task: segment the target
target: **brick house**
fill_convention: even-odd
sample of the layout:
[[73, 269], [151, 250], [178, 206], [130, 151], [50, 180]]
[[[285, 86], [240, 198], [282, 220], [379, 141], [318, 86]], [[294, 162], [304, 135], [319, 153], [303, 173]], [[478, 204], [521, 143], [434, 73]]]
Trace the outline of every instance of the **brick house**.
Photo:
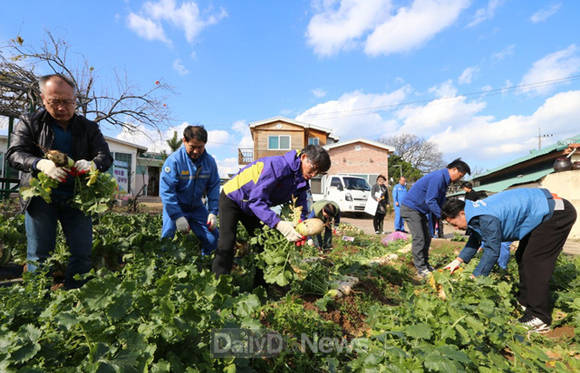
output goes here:
[[252, 123], [250, 129], [254, 145], [253, 148], [238, 148], [238, 165], [242, 167], [250, 163], [256, 159], [269, 156], [282, 155], [291, 150], [302, 150], [307, 144], [326, 145], [338, 141], [338, 138], [331, 135], [331, 130], [308, 123], [301, 122], [287, 118], [279, 116], [272, 118]]
[[[378, 175], [383, 175], [388, 179], [388, 159], [390, 154], [394, 152], [394, 148], [382, 143], [370, 140], [360, 138], [348, 141], [328, 144], [324, 147], [329, 153], [332, 163], [331, 167], [327, 173], [328, 175], [343, 174], [365, 178], [371, 186], [374, 184]], [[311, 188], [313, 194], [320, 193], [321, 183], [321, 176], [311, 180]]]

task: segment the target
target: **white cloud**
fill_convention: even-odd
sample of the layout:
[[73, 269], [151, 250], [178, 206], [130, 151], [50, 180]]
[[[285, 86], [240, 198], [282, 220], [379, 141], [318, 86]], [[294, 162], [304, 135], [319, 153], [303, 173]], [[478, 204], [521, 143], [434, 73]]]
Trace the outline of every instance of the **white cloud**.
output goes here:
[[[140, 145], [147, 147], [149, 152], [160, 152], [164, 150], [170, 152], [169, 146], [167, 145], [165, 141], [173, 136], [173, 131], [172, 129], [169, 136], [166, 135], [169, 130], [163, 132], [148, 128], [143, 127], [139, 127], [139, 131], [131, 132], [126, 129], [122, 129], [120, 133], [116, 137], [117, 139]], [[180, 132], [178, 130], [178, 138]]]
[[452, 97], [456, 96], [457, 92], [457, 90], [453, 85], [452, 81], [451, 80], [447, 80], [439, 85], [429, 88], [429, 93], [433, 93], [436, 97], [441, 98]]
[[556, 84], [544, 84], [538, 83], [552, 80], [563, 79], [580, 71], [580, 56], [578, 52], [578, 48], [573, 44], [567, 48], [550, 54], [535, 62], [530, 70], [525, 74], [520, 84], [528, 86], [522, 89], [523, 92], [534, 92], [540, 94], [544, 94], [550, 92], [554, 88]]
[[365, 54], [373, 55], [388, 54], [405, 52], [420, 46], [429, 40], [442, 30], [454, 23], [462, 10], [468, 7], [470, 0], [414, 0], [410, 7], [403, 7], [393, 8], [393, 0], [318, 0], [313, 2], [314, 14], [309, 23], [306, 34], [308, 44], [312, 46], [316, 54], [323, 56], [333, 55], [343, 50], [347, 50], [364, 45]]
[[536, 12], [530, 17], [530, 21], [534, 23], [544, 22], [545, 21], [559, 10], [562, 4], [560, 3], [556, 3], [558, 4], [554, 4], [549, 7], [540, 9]]
[[545, 126], [549, 123], [551, 131], [560, 134], [561, 138], [577, 135], [577, 119], [580, 115], [580, 91], [569, 91], [567, 92], [559, 93], [547, 99], [533, 114], [528, 116], [520, 115], [512, 115], [504, 119], [496, 120], [492, 117], [475, 116], [469, 121], [460, 126], [450, 125], [443, 131], [434, 134], [428, 139], [434, 142], [444, 151], [455, 154], [461, 153], [465, 156], [474, 157], [479, 156], [489, 159], [501, 159], [505, 161], [505, 157], [534, 148], [537, 138], [535, 138], [538, 128]]
[[469, 5], [469, 0], [415, 0], [409, 8], [403, 7], [397, 10], [397, 14], [389, 18], [375, 29], [366, 40], [365, 52], [370, 55], [389, 54], [409, 51], [422, 45], [456, 21], [461, 11]]
[[325, 90], [318, 88], [314, 89], [313, 88], [312, 93], [313, 95], [318, 98], [322, 98], [322, 97], [326, 96], [327, 92]]
[[381, 94], [367, 94], [360, 91], [355, 91], [343, 94], [340, 98], [316, 105], [297, 116], [296, 120], [321, 126], [332, 130], [333, 134], [338, 136], [342, 139], [365, 137], [371, 139], [377, 139], [395, 130], [393, 126], [393, 121], [380, 113], [392, 110], [406, 98], [411, 91], [407, 85], [393, 92]]
[[310, 21], [307, 30], [306, 35], [308, 42], [314, 49], [315, 53], [325, 56], [335, 54], [341, 50], [351, 48], [362, 37], [364, 33], [372, 29], [386, 17], [391, 6], [391, 0], [328, 0], [324, 1], [318, 1], [313, 4], [317, 11]]
[[140, 36], [150, 40], [160, 40], [168, 42], [161, 22], [165, 22], [184, 32], [184, 36], [191, 44], [203, 29], [218, 22], [227, 16], [227, 12], [222, 8], [216, 13], [203, 17], [196, 2], [190, 1], [191, 2], [184, 1], [178, 7], [175, 0], [160, 0], [156, 2], [150, 1], [144, 3], [139, 14], [131, 13], [128, 15], [130, 28]]
[[418, 134], [425, 133], [431, 133], [440, 129], [445, 126], [454, 125], [460, 125], [468, 121], [486, 106], [485, 102], [467, 102], [467, 98], [463, 96], [452, 97], [448, 96], [433, 100], [423, 106], [411, 105], [406, 106], [396, 112], [395, 116], [402, 125], [397, 132], [402, 133], [414, 133]]
[[218, 167], [218, 172], [221, 178], [228, 178], [228, 175], [235, 174], [239, 171], [240, 168], [238, 164], [238, 159], [233, 157], [231, 158], [226, 158], [222, 160], [217, 160], [216, 158], [216, 162]]
[[475, 73], [479, 72], [479, 68], [477, 66], [473, 66], [465, 69], [459, 77], [458, 79], [458, 83], [461, 84], [469, 84], [472, 82], [473, 76]]
[[512, 44], [498, 52], [492, 55], [492, 59], [497, 62], [498, 62], [504, 59], [509, 56], [513, 55], [515, 50], [515, 46], [516, 45]]
[[159, 40], [166, 43], [170, 43], [170, 40], [166, 36], [163, 27], [149, 19], [140, 16], [133, 13], [130, 13], [128, 17], [128, 27], [139, 35], [147, 40]]
[[230, 145], [231, 140], [231, 136], [228, 131], [222, 130], [208, 130], [208, 140], [206, 145], [209, 150], [215, 150], [216, 148]]
[[189, 70], [184, 66], [180, 58], [173, 61], [173, 69], [177, 71], [179, 75], [185, 75], [189, 74]]
[[237, 133], [239, 134], [240, 138], [238, 145], [239, 148], [253, 148], [253, 141], [249, 127], [247, 121], [243, 120], [238, 121], [234, 122], [231, 128]]
[[502, 93], [505, 93], [513, 87], [514, 87], [514, 85], [510, 80], [506, 80], [504, 86], [502, 88]]
[[504, 0], [489, 0], [487, 7], [478, 9], [475, 14], [472, 21], [466, 27], [472, 27], [480, 23], [493, 18], [495, 14], [496, 9], [501, 6]]

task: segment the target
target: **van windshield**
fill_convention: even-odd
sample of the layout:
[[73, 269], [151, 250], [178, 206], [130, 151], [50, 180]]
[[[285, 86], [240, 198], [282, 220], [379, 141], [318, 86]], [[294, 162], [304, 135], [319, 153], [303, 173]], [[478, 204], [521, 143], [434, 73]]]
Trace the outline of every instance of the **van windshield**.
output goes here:
[[370, 191], [371, 188], [365, 179], [352, 177], [344, 177], [343, 179], [345, 184], [345, 188], [348, 189], [353, 190]]

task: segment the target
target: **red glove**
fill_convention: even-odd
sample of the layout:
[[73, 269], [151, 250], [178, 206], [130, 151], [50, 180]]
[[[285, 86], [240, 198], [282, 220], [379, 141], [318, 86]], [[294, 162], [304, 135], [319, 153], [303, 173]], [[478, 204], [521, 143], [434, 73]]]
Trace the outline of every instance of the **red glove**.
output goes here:
[[307, 238], [306, 236], [302, 236], [302, 239], [299, 240], [295, 242], [295, 246], [298, 247], [304, 246], [306, 244]]

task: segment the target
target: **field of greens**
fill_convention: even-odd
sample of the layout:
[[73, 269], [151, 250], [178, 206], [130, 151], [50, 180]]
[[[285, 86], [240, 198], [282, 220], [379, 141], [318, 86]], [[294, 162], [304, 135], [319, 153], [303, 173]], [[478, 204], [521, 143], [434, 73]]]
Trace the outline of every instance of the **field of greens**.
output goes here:
[[[288, 242], [276, 231], [265, 228], [252, 240], [240, 227], [238, 253], [232, 275], [216, 279], [210, 271], [212, 257], [201, 257], [198, 243], [192, 235], [179, 236], [172, 240], [160, 241], [161, 219], [159, 215], [107, 213], [96, 219], [94, 226], [94, 269], [88, 282], [80, 289], [66, 291], [53, 285], [68, 256], [64, 240], [58, 239], [56, 252], [42, 272], [24, 274], [24, 280], [0, 287], [0, 372], [284, 372], [360, 372], [417, 372], [580, 371], [580, 275], [580, 259], [561, 255], [553, 277], [555, 300], [553, 330], [545, 335], [529, 335], [513, 321], [522, 315], [515, 298], [517, 271], [515, 261], [510, 261], [509, 272], [495, 272], [488, 278], [469, 279], [475, 260], [461, 273], [436, 272], [427, 282], [415, 278], [410, 253], [403, 249], [409, 242], [399, 241], [384, 247], [375, 236], [366, 235], [354, 227], [341, 224], [332, 252], [322, 253], [308, 246], [296, 247]], [[211, 351], [212, 332], [225, 328], [268, 330], [283, 337], [284, 345], [273, 354], [253, 357], [243, 356], [218, 357]], [[26, 242], [22, 217], [5, 213], [0, 216], [1, 263], [24, 261]], [[439, 269], [455, 257], [453, 247], [433, 250], [431, 264]], [[256, 266], [264, 271], [267, 287], [252, 288]], [[259, 242], [266, 249], [261, 253], [255, 253], [254, 247]], [[354, 237], [353, 242], [340, 240], [343, 234]], [[347, 281], [356, 276], [356, 284]]]

